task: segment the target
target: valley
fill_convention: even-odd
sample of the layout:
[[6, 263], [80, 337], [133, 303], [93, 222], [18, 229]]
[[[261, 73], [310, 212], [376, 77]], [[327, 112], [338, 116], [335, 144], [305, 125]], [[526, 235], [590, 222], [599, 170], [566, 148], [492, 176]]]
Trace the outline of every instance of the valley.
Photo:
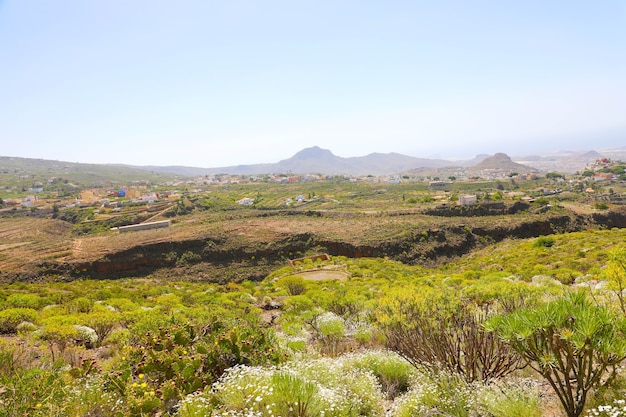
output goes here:
[[[626, 208], [623, 163], [606, 160], [578, 174], [509, 172], [511, 159], [501, 154], [482, 164], [479, 177], [465, 178], [413, 172], [379, 176], [273, 174], [261, 177], [226, 174], [216, 176], [141, 180], [122, 170], [116, 183], [68, 176], [63, 189], [34, 192], [10, 176], [2, 178], [11, 198], [3, 199], [0, 223], [0, 416], [274, 416], [401, 417], [438, 415], [460, 417], [566, 417], [614, 415], [625, 393], [626, 375], [618, 366], [626, 359], [626, 312], [624, 305]], [[561, 359], [546, 367], [537, 355]], [[563, 383], [568, 374], [575, 374], [578, 382]]]

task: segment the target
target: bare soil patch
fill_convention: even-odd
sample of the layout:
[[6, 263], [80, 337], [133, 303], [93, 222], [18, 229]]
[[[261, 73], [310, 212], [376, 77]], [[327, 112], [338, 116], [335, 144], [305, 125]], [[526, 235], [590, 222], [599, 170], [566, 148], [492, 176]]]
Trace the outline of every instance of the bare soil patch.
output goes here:
[[306, 280], [316, 281], [329, 280], [335, 280], [344, 281], [348, 279], [350, 275], [346, 271], [330, 270], [323, 269], [319, 270], [303, 271], [292, 275], [299, 276]]

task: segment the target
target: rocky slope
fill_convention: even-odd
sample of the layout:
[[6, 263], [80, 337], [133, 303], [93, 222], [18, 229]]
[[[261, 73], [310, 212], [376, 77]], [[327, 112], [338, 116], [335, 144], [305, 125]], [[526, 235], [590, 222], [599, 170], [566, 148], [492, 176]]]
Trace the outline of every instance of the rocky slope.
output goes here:
[[[555, 233], [573, 232], [593, 228], [626, 228], [626, 210], [600, 212], [589, 215], [581, 215], [561, 209], [538, 215], [515, 215], [500, 219], [455, 218], [451, 220], [432, 216], [430, 223], [409, 213], [386, 220], [363, 217], [339, 220], [359, 223], [357, 227], [370, 228], [365, 236], [330, 234], [325, 228], [342, 227], [323, 212], [306, 213], [304, 218], [291, 218], [277, 213], [273, 222], [263, 218], [240, 220], [232, 224], [225, 221], [219, 228], [181, 237], [166, 231], [154, 233], [170, 233], [164, 238], [153, 238], [121, 247], [107, 248], [103, 237], [98, 245], [100, 249], [86, 256], [72, 256], [50, 259], [36, 259], [12, 270], [4, 267], [0, 273], [0, 281], [34, 281], [54, 279], [70, 280], [80, 278], [104, 279], [123, 277], [139, 277], [154, 273], [181, 279], [194, 279], [219, 282], [247, 279], [261, 279], [273, 269], [284, 264], [286, 260], [306, 253], [319, 252], [350, 257], [387, 257], [410, 264], [432, 265], [441, 264], [488, 244], [510, 238], [528, 238]], [[403, 233], [390, 233], [394, 226]]]

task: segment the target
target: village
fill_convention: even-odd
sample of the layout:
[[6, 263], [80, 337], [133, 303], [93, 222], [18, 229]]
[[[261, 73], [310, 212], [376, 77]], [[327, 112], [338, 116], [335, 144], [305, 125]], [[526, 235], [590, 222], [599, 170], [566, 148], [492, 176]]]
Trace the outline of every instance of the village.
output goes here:
[[[496, 168], [473, 171], [456, 167], [453, 171], [435, 171], [428, 175], [412, 173], [379, 176], [367, 175], [334, 175], [285, 173], [261, 175], [237, 175], [221, 174], [182, 178], [155, 183], [148, 181], [130, 181], [126, 184], [115, 181], [93, 187], [57, 177], [33, 181], [26, 186], [27, 181], [37, 176], [21, 171], [11, 184], [10, 174], [5, 172], [0, 187], [0, 214], [13, 214], [18, 211], [43, 212], [65, 209], [91, 207], [113, 213], [132, 207], [136, 209], [142, 206], [152, 211], [160, 211], [166, 209], [185, 196], [197, 196], [233, 185], [266, 184], [288, 185], [325, 182], [364, 183], [389, 186], [401, 184], [408, 185], [412, 184], [419, 188], [426, 187], [432, 191], [434, 200], [450, 200], [450, 194], [454, 194], [452, 203], [462, 206], [478, 204], [484, 193], [462, 192], [464, 183], [468, 190], [476, 189], [476, 184], [484, 184], [486, 189], [493, 188], [495, 200], [505, 198], [532, 201], [536, 198], [556, 195], [566, 191], [579, 193], [587, 197], [616, 204], [624, 204], [623, 192], [625, 176], [623, 163], [603, 157], [584, 167], [578, 175], [565, 175], [557, 173], [518, 173]], [[280, 202], [279, 206], [290, 207], [304, 204], [316, 197], [302, 191], [285, 198]], [[231, 203], [242, 206], [253, 206], [257, 201], [253, 195], [242, 195]]]

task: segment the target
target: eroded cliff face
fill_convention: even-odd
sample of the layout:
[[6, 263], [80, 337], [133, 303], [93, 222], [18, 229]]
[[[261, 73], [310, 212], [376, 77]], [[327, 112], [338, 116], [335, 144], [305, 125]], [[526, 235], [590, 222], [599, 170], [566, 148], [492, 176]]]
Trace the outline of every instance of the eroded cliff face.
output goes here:
[[[491, 226], [474, 227], [462, 225], [429, 228], [412, 232], [400, 238], [360, 244], [346, 241], [325, 239], [313, 233], [296, 234], [261, 245], [238, 240], [230, 241], [228, 237], [195, 239], [145, 244], [107, 255], [93, 261], [80, 263], [66, 263], [44, 262], [37, 265], [37, 271], [16, 274], [8, 279], [31, 281], [53, 275], [63, 279], [89, 278], [96, 279], [106, 279], [124, 277], [138, 277], [166, 269], [180, 269], [191, 274], [198, 273], [202, 265], [223, 270], [230, 269], [228, 276], [235, 280], [246, 279], [261, 279], [271, 270], [284, 264], [286, 260], [313, 251], [354, 258], [363, 257], [386, 257], [409, 264], [436, 265], [464, 255], [477, 248], [508, 238], [529, 238], [552, 234], [603, 228], [626, 228], [626, 210], [587, 215], [561, 214], [547, 215], [541, 219], [512, 222], [508, 225], [495, 224]], [[204, 275], [199, 279], [221, 281], [227, 278]]]

